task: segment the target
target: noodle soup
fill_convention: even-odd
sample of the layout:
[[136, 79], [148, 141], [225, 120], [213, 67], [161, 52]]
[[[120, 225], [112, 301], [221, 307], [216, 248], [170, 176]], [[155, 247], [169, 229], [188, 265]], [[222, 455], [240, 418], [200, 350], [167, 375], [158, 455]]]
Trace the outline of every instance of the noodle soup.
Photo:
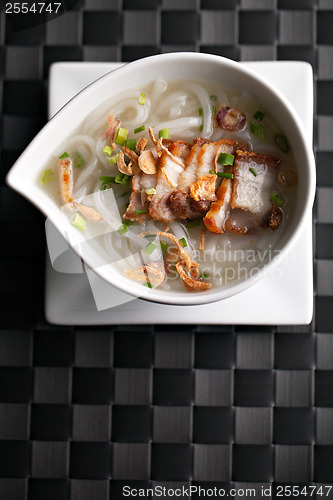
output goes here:
[[172, 291], [204, 292], [215, 287], [227, 287], [252, 276], [274, 257], [276, 244], [294, 207], [297, 189], [297, 172], [288, 140], [269, 114], [250, 94], [219, 85], [215, 82], [156, 80], [145, 87], [120, 94], [94, 111], [51, 157], [38, 180], [72, 223], [98, 251], [104, 261], [117, 268], [128, 278], [146, 287]]

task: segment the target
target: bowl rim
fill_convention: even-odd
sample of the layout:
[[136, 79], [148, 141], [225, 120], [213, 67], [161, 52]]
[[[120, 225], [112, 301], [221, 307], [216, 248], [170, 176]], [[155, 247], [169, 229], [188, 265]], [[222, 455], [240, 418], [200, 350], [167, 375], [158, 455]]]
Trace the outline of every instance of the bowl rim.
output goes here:
[[[221, 56], [203, 53], [189, 52], [175, 52], [146, 57], [123, 65], [100, 77], [78, 93], [49, 120], [22, 153], [6, 176], [6, 183], [13, 189], [25, 197], [39, 209], [53, 224], [75, 252], [97, 275], [122, 291], [138, 298], [163, 304], [178, 305], [197, 305], [215, 302], [232, 296], [248, 288], [261, 279], [263, 275], [280, 262], [284, 255], [289, 252], [301, 233], [306, 222], [308, 210], [312, 210], [315, 193], [315, 165], [313, 152], [308, 143], [304, 126], [298, 114], [291, 110], [292, 106], [285, 96], [269, 82], [250, 68], [230, 59]], [[181, 60], [198, 63], [202, 62], [218, 64], [225, 68], [230, 68], [243, 74], [254, 81], [268, 92], [276, 96], [283, 105], [299, 135], [307, 161], [307, 169], [308, 177], [307, 190], [305, 194], [304, 210], [293, 233], [284, 245], [281, 252], [268, 262], [254, 275], [229, 287], [216, 288], [206, 293], [197, 294], [191, 293], [175, 294], [175, 298], [161, 290], [140, 289], [139, 293], [136, 284], [124, 277], [124, 281], [116, 282], [105, 278], [100, 269], [89, 265], [89, 261], [83, 257], [79, 247], [73, 247], [64, 233], [62, 226], [57, 221], [40, 202], [23, 188], [28, 185], [17, 176], [18, 168], [25, 157], [36, 144], [41, 136], [48, 133], [48, 129], [60, 119], [64, 108], [68, 110], [75, 104], [77, 100], [97, 89], [109, 79], [120, 72], [125, 73], [132, 73], [138, 66], [141, 72], [145, 66], [163, 61], [173, 63]]]

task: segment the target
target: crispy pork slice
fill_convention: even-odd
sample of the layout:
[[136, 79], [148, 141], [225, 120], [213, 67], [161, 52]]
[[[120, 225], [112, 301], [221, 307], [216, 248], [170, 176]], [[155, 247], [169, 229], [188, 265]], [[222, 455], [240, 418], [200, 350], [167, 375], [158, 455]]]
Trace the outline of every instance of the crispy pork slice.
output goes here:
[[179, 175], [183, 170], [185, 165], [185, 161], [173, 154], [169, 155], [167, 151], [163, 151], [158, 161], [158, 169], [156, 189], [156, 193], [151, 199], [149, 211], [151, 217], [162, 222], [170, 222], [175, 220], [175, 214], [171, 208], [169, 200], [172, 191], [177, 187]]
[[[124, 217], [132, 221], [137, 221], [141, 223], [150, 218], [149, 209], [149, 202], [152, 196], [147, 194], [147, 189], [149, 193], [149, 189], [155, 188], [157, 180], [157, 174], [147, 174], [141, 171], [140, 171], [134, 175], [132, 179], [132, 193], [131, 193], [128, 207], [124, 215]], [[143, 210], [146, 212], [139, 212]]]
[[132, 221], [136, 221], [142, 223], [150, 218], [149, 211], [149, 203], [147, 200], [145, 201], [142, 200], [141, 192], [132, 192], [130, 197], [129, 204], [123, 218], [125, 218]]
[[215, 192], [216, 180], [217, 175], [213, 174], [208, 174], [208, 175], [200, 177], [197, 182], [192, 183], [190, 187], [190, 195], [193, 200], [198, 201], [214, 201], [216, 198]]
[[210, 170], [214, 170], [215, 164], [215, 159], [220, 153], [235, 154], [237, 150], [248, 150], [248, 145], [244, 143], [240, 143], [236, 141], [228, 139], [221, 139], [220, 141], [208, 143], [203, 145], [198, 159], [198, 165], [197, 176], [196, 180], [201, 177], [209, 174]]
[[270, 227], [273, 231], [277, 230], [281, 223], [282, 223], [283, 217], [283, 212], [281, 208], [277, 205], [274, 203], [272, 203], [272, 207], [270, 211], [266, 215], [263, 225], [265, 226], [263, 227]]
[[199, 210], [192, 206], [190, 195], [190, 185], [197, 180], [198, 158], [204, 142], [198, 140], [192, 147], [186, 160], [185, 170], [180, 174], [177, 187], [170, 196], [170, 204], [173, 211], [174, 211], [178, 218], [183, 219], [189, 219], [199, 217], [201, 212]]
[[223, 139], [216, 142], [203, 145], [198, 158], [198, 180], [191, 184], [190, 193], [193, 200], [198, 201], [214, 201], [216, 198], [215, 194], [217, 186], [216, 184], [218, 176], [209, 174], [212, 170], [216, 171], [217, 161], [220, 154], [223, 153], [234, 154], [238, 148], [244, 149], [248, 148], [247, 144], [243, 144], [229, 139]]
[[231, 201], [231, 206], [233, 209], [238, 208], [256, 214], [265, 214], [271, 207], [270, 196], [272, 192], [277, 173], [277, 167], [281, 161], [278, 158], [267, 155], [244, 151], [237, 151], [236, 157], [234, 163], [234, 180]]
[[217, 233], [221, 234], [225, 232], [225, 223], [230, 207], [230, 202], [232, 190], [232, 179], [224, 178], [219, 188], [217, 193], [217, 197], [216, 201], [211, 204], [210, 209], [204, 218], [203, 221], [206, 227], [210, 232]]
[[176, 156], [180, 157], [185, 160], [187, 159], [191, 150], [191, 144], [178, 140], [180, 141], [175, 141], [170, 144], [168, 148], [170, 152]]

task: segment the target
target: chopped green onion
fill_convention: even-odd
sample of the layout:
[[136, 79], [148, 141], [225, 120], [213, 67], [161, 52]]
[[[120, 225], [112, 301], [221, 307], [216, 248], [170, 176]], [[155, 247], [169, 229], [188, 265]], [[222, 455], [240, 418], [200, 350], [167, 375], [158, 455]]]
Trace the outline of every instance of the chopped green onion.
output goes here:
[[157, 194], [156, 193], [156, 189], [154, 188], [149, 188], [145, 190], [146, 194], [151, 195]]
[[232, 173], [221, 172], [217, 172], [217, 174], [216, 175], [221, 178], [225, 178], [234, 179], [234, 174]]
[[145, 130], [145, 125], [143, 125], [134, 129], [134, 133], [136, 134], [140, 132]]
[[129, 140], [125, 140], [124, 146], [129, 149], [133, 151], [137, 150], [136, 149], [136, 143], [137, 143], [136, 139], [127, 139]]
[[66, 152], [64, 152], [60, 157], [59, 155], [59, 159], [63, 159], [69, 157], [68, 153]]
[[251, 167], [250, 166], [249, 171], [255, 176], [257, 176], [257, 174], [255, 170]]
[[187, 224], [186, 225], [187, 229], [192, 229], [192, 228], [200, 226], [201, 222], [201, 220], [200, 219], [196, 219], [191, 221]]
[[218, 161], [221, 165], [228, 165], [232, 166], [234, 162], [235, 156], [231, 154], [223, 153], [222, 152], [219, 156]]
[[120, 127], [119, 127], [117, 131], [117, 134], [115, 139], [115, 143], [119, 145], [119, 146], [123, 146], [127, 137], [128, 133], [128, 129], [127, 129]]
[[109, 158], [108, 157], [108, 161], [111, 166], [115, 164], [115, 162], [116, 164], [118, 159], [119, 153], [117, 153], [117, 154]]
[[264, 115], [264, 113], [258, 110], [253, 116], [253, 118], [257, 121], [261, 121], [263, 119]]
[[199, 108], [198, 111], [199, 116], [203, 116], [203, 108]]
[[165, 139], [169, 138], [169, 131], [170, 129], [168, 128], [166, 128], [159, 131], [159, 138], [161, 138]]
[[122, 173], [119, 173], [115, 178], [115, 183], [117, 184], [121, 184], [127, 186], [129, 186], [131, 178], [131, 176], [126, 175]]
[[150, 242], [142, 251], [149, 256], [153, 253], [153, 252], [158, 246], [158, 245], [152, 242]]
[[203, 130], [203, 125], [200, 125], [199, 130], [201, 133]]
[[107, 155], [111, 155], [113, 150], [110, 146], [105, 146], [102, 151], [103, 153], [103, 154]]
[[146, 102], [146, 95], [143, 93], [141, 93], [138, 98], [138, 102], [140, 105], [144, 105]]
[[214, 170], [210, 170], [209, 173], [212, 175], [216, 175], [221, 178], [227, 178], [234, 179], [234, 175], [233, 173], [221, 172], [217, 172], [217, 174]]
[[179, 240], [181, 243], [184, 249], [187, 245], [187, 243], [185, 238], [184, 237]]
[[255, 135], [261, 139], [264, 139], [265, 137], [265, 130], [263, 126], [255, 122], [251, 121], [250, 129], [252, 134]]
[[285, 201], [284, 197], [277, 191], [273, 191], [270, 197], [270, 201], [277, 204], [280, 207], [284, 205]]
[[290, 148], [290, 147], [287, 140], [284, 136], [280, 135], [275, 137], [275, 141], [281, 151], [285, 153], [289, 152]]
[[161, 249], [164, 253], [167, 253], [168, 249], [168, 245], [164, 242], [160, 241], [160, 245]]
[[42, 184], [45, 185], [50, 182], [53, 178], [54, 177], [54, 173], [52, 169], [49, 169], [45, 170], [41, 179]]
[[216, 99], [217, 99], [215, 95], [211, 95], [210, 98], [211, 101], [216, 101]]
[[100, 190], [103, 191], [107, 189], [110, 189], [111, 188], [111, 184], [109, 183], [104, 183], [104, 181], [101, 185]]
[[73, 162], [75, 167], [77, 168], [81, 168], [84, 164], [84, 160], [80, 153], [78, 152], [74, 152], [72, 156], [73, 156]]
[[139, 214], [146, 213], [146, 212], [145, 208], [144, 210], [135, 210], [135, 214]]
[[125, 221], [127, 222], [123, 222], [123, 223], [117, 230], [117, 231], [122, 237], [125, 234], [132, 225], [132, 222], [130, 221]]
[[86, 226], [86, 221], [78, 212], [71, 217], [70, 222], [75, 228], [82, 232], [84, 231]]
[[115, 177], [109, 176], [99, 176], [99, 180], [105, 183], [113, 183], [114, 185], [115, 181]]
[[216, 112], [216, 106], [212, 106], [211, 111], [212, 109], [212, 114], [214, 114], [215, 116]]
[[205, 272], [202, 272], [199, 276], [200, 279], [207, 279], [209, 278], [209, 274]]
[[143, 286], [147, 286], [145, 287], [152, 289], [153, 287], [150, 282], [147, 282], [143, 283]]

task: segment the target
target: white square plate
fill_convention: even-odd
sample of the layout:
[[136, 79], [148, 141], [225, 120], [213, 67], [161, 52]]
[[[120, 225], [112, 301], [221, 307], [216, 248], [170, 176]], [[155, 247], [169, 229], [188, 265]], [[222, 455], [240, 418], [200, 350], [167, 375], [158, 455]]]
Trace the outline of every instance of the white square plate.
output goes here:
[[[309, 212], [307, 225], [293, 248], [276, 267], [274, 271], [246, 290], [230, 298], [211, 304], [196, 306], [171, 306], [152, 303], [130, 297], [88, 273], [65, 274], [53, 270], [47, 255], [45, 310], [48, 321], [55, 324], [81, 325], [102, 324], [173, 324], [177, 323], [192, 324], [306, 324], [311, 321], [313, 312], [312, 227], [312, 213]], [[291, 61], [286, 61], [241, 63], [251, 68], [270, 81], [288, 98], [302, 119], [308, 134], [308, 140], [312, 144], [313, 102], [313, 87], [312, 74], [307, 63]], [[51, 117], [70, 99], [86, 86], [101, 76], [121, 65], [120, 63], [56, 63], [51, 67], [49, 94], [49, 116]], [[93, 294], [97, 279], [99, 291], [102, 286], [106, 309], [98, 311], [95, 302]], [[72, 251], [71, 259], [77, 260], [76, 270], [80, 268], [80, 261]]]

